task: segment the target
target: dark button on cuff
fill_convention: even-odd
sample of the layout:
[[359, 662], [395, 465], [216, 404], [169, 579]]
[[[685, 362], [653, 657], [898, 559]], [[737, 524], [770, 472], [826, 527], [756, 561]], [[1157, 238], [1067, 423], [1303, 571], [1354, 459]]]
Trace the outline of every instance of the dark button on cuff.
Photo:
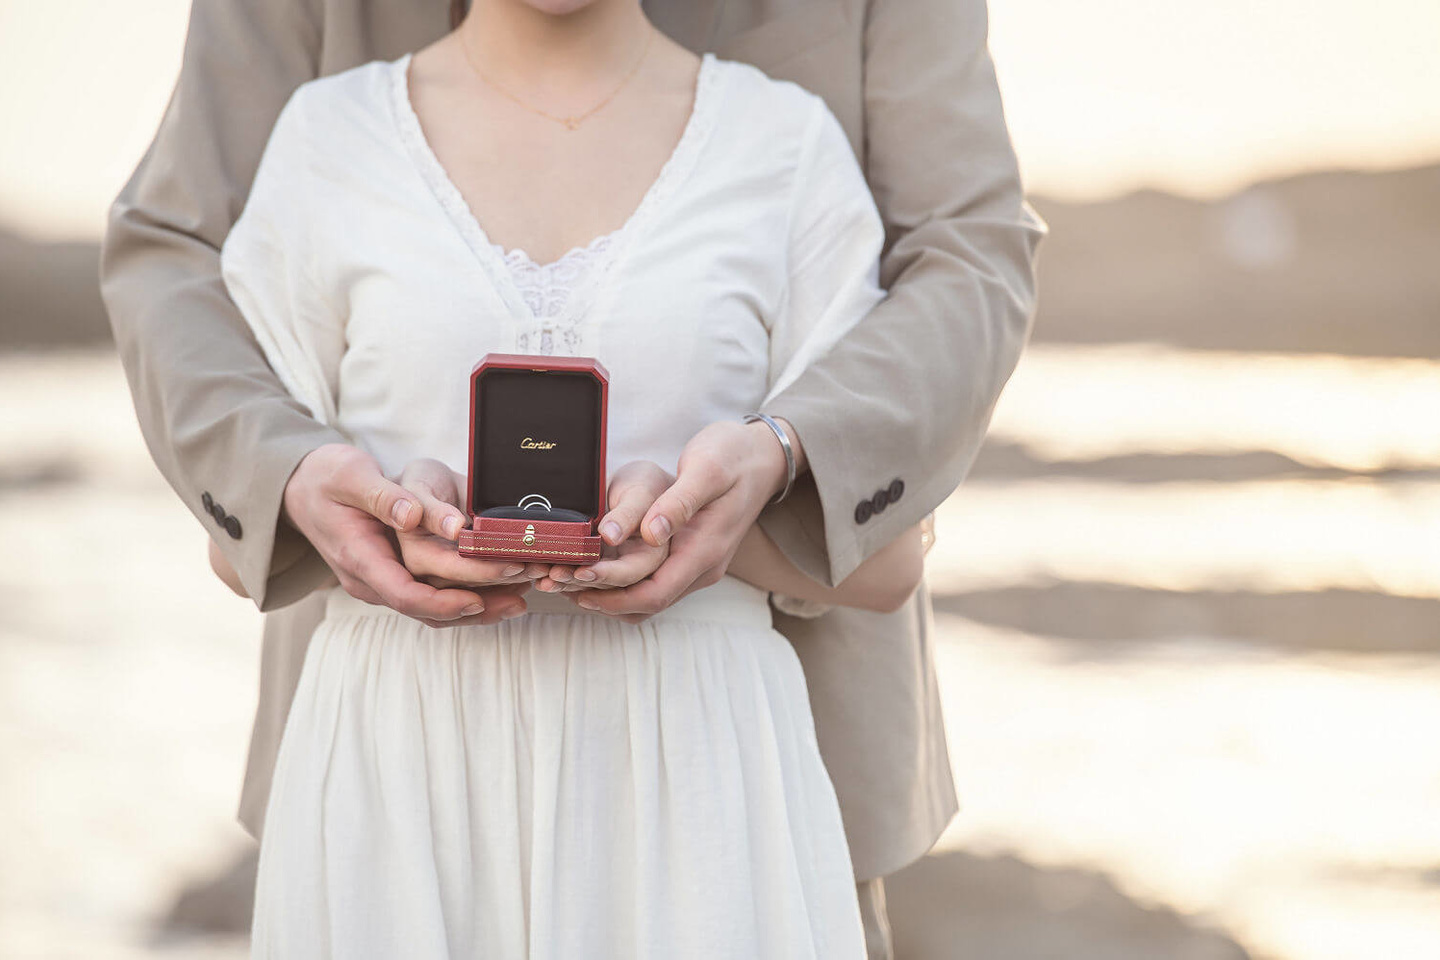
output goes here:
[[854, 514], [856, 524], [864, 524], [871, 518], [873, 511], [871, 501], [867, 500], [862, 500], [857, 504]]
[[201, 498], [202, 506], [205, 512], [213, 516], [213, 506], [214, 502], [211, 494], [207, 491], [203, 493]]
[[237, 540], [242, 537], [242, 528], [240, 523], [237, 518], [232, 515], [224, 518], [223, 526], [228, 535], [232, 538]]
[[888, 496], [891, 503], [898, 501], [903, 494], [905, 489], [904, 481], [896, 477], [889, 486], [888, 491]]
[[219, 524], [223, 526], [227, 515], [224, 509], [219, 503], [212, 500], [210, 508], [210, 513], [213, 519]]
[[870, 501], [873, 509], [873, 513], [877, 515], [883, 512], [890, 502], [887, 491], [882, 489], [876, 492]]

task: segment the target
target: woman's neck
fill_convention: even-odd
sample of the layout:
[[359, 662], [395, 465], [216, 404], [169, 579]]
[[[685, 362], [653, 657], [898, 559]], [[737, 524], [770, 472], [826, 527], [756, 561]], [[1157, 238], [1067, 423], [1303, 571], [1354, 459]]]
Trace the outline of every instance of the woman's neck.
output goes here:
[[490, 78], [535, 95], [566, 94], [614, 79], [633, 65], [653, 29], [636, 0], [597, 0], [571, 13], [546, 13], [521, 0], [476, 0], [456, 32], [461, 43], [465, 45]]

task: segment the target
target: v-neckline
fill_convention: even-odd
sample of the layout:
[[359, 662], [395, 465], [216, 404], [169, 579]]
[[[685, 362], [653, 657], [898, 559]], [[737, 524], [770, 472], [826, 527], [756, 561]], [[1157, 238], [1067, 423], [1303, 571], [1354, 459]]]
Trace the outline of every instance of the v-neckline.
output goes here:
[[[430, 145], [410, 97], [408, 70], [413, 55], [407, 53], [391, 64], [391, 95], [394, 121], [407, 154], [484, 271], [494, 291], [499, 295], [514, 322], [526, 327], [539, 322], [523, 298], [504, 257], [512, 252], [492, 242], [476, 215]], [[585, 249], [605, 237], [613, 238], [602, 261], [593, 268], [584, 289], [573, 291], [571, 315], [563, 319], [574, 327], [592, 310], [610, 285], [607, 281], [662, 205], [693, 168], [702, 145], [711, 129], [722, 66], [711, 53], [704, 53], [697, 74], [691, 110], [674, 148], [634, 209], [620, 227], [570, 251]]]

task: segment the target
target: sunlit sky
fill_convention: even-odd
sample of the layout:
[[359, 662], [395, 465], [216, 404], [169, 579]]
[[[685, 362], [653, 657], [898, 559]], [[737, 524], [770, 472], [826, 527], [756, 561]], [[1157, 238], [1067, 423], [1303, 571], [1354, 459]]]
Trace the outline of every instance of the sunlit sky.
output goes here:
[[[1440, 72], [1433, 55], [1440, 42], [1440, 2], [1433, 0], [1087, 0], [991, 0], [991, 43], [1028, 186], [1037, 192], [1074, 198], [1101, 197], [1148, 185], [1199, 195], [1219, 194], [1258, 178], [1330, 166], [1391, 167], [1440, 160]], [[0, 0], [0, 223], [39, 237], [98, 237], [104, 209], [146, 146], [173, 84], [183, 42], [188, 0], [45, 0]]]

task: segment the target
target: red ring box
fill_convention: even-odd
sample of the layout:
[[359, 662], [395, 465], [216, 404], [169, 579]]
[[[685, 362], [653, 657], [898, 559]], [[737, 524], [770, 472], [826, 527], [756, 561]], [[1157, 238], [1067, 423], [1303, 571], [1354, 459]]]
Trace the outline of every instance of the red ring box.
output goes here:
[[[488, 354], [473, 369], [470, 378], [470, 429], [467, 498], [471, 526], [459, 534], [458, 550], [462, 556], [500, 560], [570, 564], [593, 563], [601, 558], [602, 539], [594, 532], [605, 503], [608, 372], [594, 358]], [[545, 498], [553, 509], [515, 509], [533, 494]]]

